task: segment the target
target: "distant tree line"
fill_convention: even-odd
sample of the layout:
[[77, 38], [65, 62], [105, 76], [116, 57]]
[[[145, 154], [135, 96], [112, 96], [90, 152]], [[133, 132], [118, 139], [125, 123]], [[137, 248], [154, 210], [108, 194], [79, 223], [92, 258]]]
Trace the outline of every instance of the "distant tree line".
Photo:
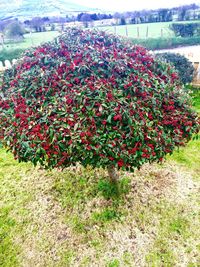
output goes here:
[[24, 22], [25, 26], [27, 26], [32, 29], [36, 32], [41, 32], [46, 30], [45, 28], [45, 24], [49, 23], [49, 21], [50, 21], [48, 17], [35, 17], [30, 20], [25, 20]]
[[111, 19], [114, 17], [110, 14], [103, 14], [97, 13], [99, 14], [93, 13], [94, 14], [86, 13], [80, 13], [79, 15], [78, 13], [76, 20], [80, 22], [84, 22], [83, 23], [85, 27], [88, 27], [89, 23], [89, 22], [101, 20]]
[[80, 13], [78, 14], [76, 20], [84, 23], [87, 24], [90, 22], [99, 20], [110, 19], [114, 18], [116, 20], [116, 24], [125, 25], [126, 23], [137, 24], [142, 23], [165, 22], [169, 22], [174, 20], [178, 21], [182, 21], [200, 19], [200, 13], [198, 14], [195, 13], [195, 10], [199, 10], [200, 7], [196, 4], [187, 4], [189, 5], [178, 6], [180, 7], [168, 8], [162, 8], [155, 10], [145, 10], [125, 12], [121, 13], [117, 12], [112, 15], [110, 14], [100, 14]]
[[155, 10], [145, 10], [129, 12], [125, 12], [121, 13], [117, 12], [112, 16], [116, 19], [118, 25], [119, 24], [126, 24], [126, 22], [134, 24], [144, 23], [163, 22], [167, 22], [175, 20], [178, 21], [182, 21], [200, 19], [200, 13], [198, 14], [195, 13], [195, 10], [199, 10], [200, 7], [196, 4], [191, 4], [189, 5], [184, 5], [179, 7], [169, 8], [162, 8]]
[[94, 13], [94, 14], [85, 13], [81, 13], [77, 15], [77, 21], [84, 21], [87, 16], [87, 18], [88, 20], [93, 21], [108, 19], [112, 19], [114, 17], [110, 14], [105, 14], [97, 13], [99, 14]]

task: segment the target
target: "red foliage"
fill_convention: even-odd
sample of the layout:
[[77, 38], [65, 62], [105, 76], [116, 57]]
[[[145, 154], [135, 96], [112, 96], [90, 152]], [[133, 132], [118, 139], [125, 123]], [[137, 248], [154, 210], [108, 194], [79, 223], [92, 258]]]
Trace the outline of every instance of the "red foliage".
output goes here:
[[183, 145], [198, 129], [197, 117], [193, 112], [187, 95], [182, 89], [176, 72], [165, 63], [153, 58], [143, 47], [133, 46], [122, 39], [103, 32], [69, 29], [67, 33], [57, 40], [26, 52], [22, 60], [12, 69], [7, 71], [4, 75], [3, 83], [0, 89], [0, 135], [3, 141], [20, 161], [31, 161], [35, 164], [39, 162], [49, 167], [66, 166], [79, 162], [85, 166], [89, 164], [95, 167], [106, 167], [110, 165], [127, 168], [140, 167], [143, 163], [162, 160], [165, 155], [172, 152], [176, 146]]

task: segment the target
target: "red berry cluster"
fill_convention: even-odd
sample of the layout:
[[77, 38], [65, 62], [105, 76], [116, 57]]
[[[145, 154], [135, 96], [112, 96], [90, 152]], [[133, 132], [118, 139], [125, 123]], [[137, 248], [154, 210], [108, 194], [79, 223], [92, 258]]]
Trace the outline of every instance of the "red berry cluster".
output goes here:
[[135, 167], [140, 167], [143, 163], [162, 160], [165, 155], [172, 152], [176, 146], [184, 145], [198, 129], [197, 117], [193, 112], [187, 95], [183, 90], [176, 72], [167, 64], [156, 59], [142, 47], [133, 45], [123, 39], [107, 33], [91, 30], [68, 29], [67, 33], [52, 42], [27, 51], [21, 61], [10, 70], [5, 72], [0, 90], [0, 137], [3, 141], [20, 161], [30, 161], [35, 164], [39, 163], [49, 167], [66, 167], [77, 162], [85, 166], [89, 164], [95, 167], [106, 167], [110, 165], [127, 168], [131, 170]]

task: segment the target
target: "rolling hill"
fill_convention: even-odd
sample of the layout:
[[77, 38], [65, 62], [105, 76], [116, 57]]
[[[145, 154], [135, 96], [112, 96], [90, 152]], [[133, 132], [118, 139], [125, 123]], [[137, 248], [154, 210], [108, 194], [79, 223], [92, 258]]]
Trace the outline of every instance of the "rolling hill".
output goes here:
[[73, 3], [67, 0], [16, 0], [12, 1], [2, 0], [0, 2], [0, 20], [3, 19], [10, 17], [15, 18], [21, 18], [21, 19], [39, 16], [41, 17], [46, 16], [64, 16], [69, 13], [71, 12], [84, 11], [91, 11], [95, 10], [91, 8], [86, 6]]

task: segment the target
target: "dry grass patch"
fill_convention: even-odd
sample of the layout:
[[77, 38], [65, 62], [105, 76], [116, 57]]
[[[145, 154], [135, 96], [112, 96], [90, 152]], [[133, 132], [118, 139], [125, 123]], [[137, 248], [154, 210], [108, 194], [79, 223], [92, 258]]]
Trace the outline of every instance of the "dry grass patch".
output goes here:
[[19, 164], [13, 160], [11, 155], [0, 150], [0, 208], [4, 215], [0, 225], [7, 225], [4, 231], [7, 235], [1, 240], [0, 247], [4, 249], [9, 257], [2, 260], [1, 265], [5, 267], [22, 266], [27, 267], [32, 266], [45, 267], [54, 266], [58, 267], [71, 266], [106, 266], [110, 267], [125, 266], [198, 266], [200, 252], [198, 240], [200, 235], [199, 218], [199, 190], [200, 186], [197, 172], [195, 170], [195, 180], [193, 170], [168, 161], [162, 165], [146, 165], [134, 174], [122, 173], [118, 188], [116, 188], [107, 181], [107, 173], [103, 170], [93, 170], [89, 168], [85, 169], [80, 167], [68, 169], [62, 172], [55, 170], [47, 172], [38, 168], [34, 169], [30, 164]]

